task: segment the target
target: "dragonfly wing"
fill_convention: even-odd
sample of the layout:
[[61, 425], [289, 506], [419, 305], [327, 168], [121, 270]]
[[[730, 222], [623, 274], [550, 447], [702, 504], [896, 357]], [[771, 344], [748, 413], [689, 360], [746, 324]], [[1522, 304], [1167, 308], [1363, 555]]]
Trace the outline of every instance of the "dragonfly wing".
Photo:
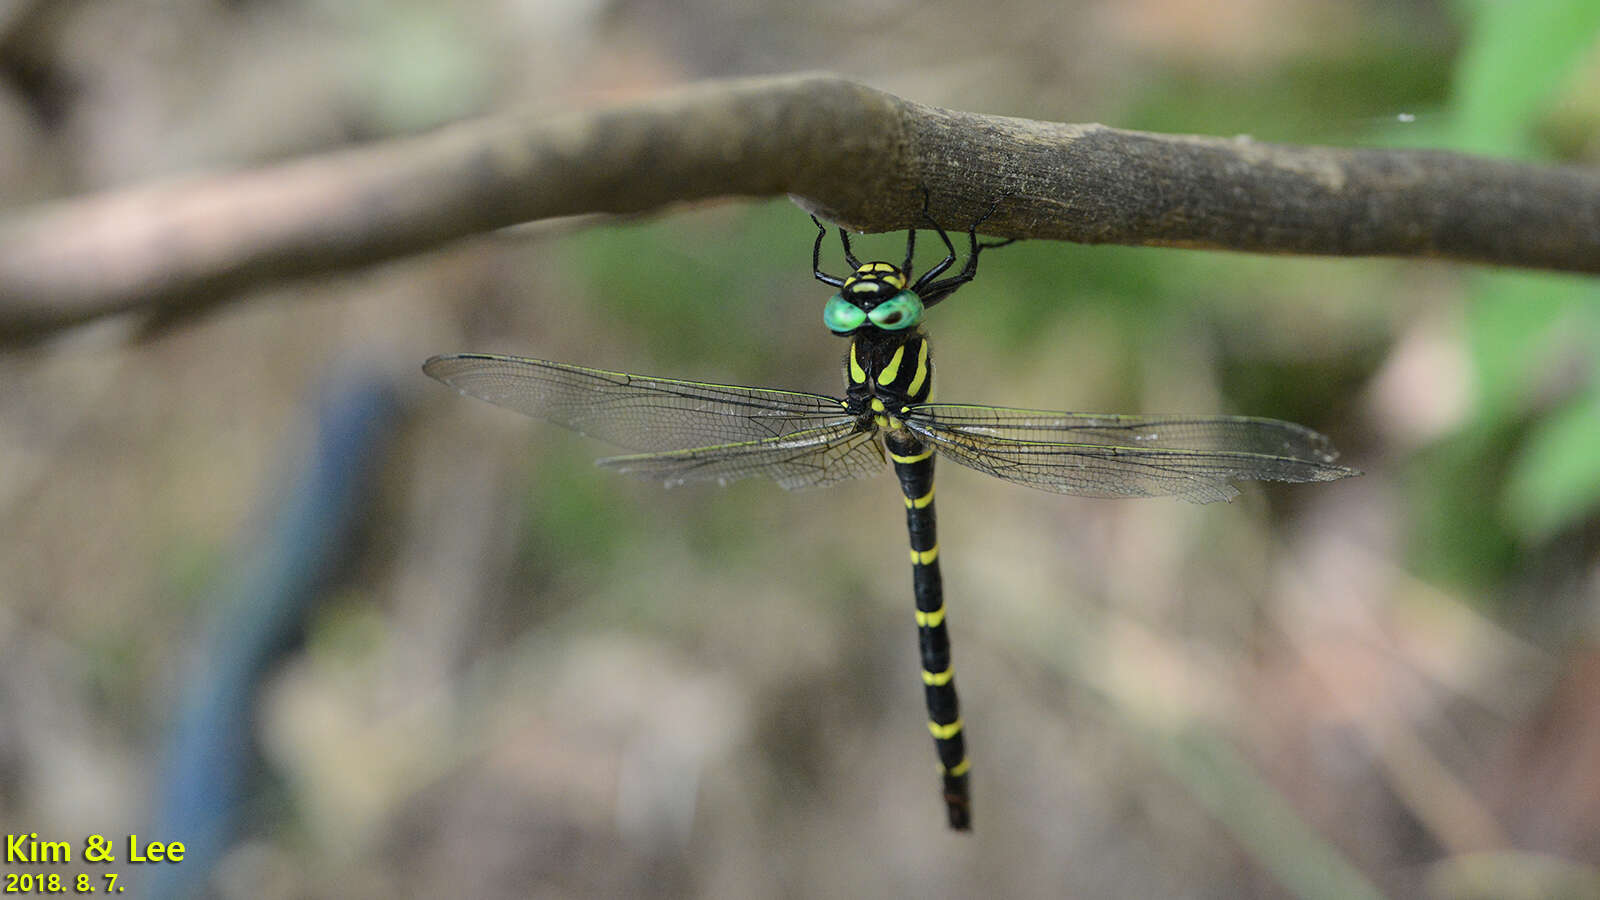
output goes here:
[[640, 376], [535, 359], [487, 354], [457, 354], [433, 357], [422, 366], [425, 373], [465, 394], [637, 451], [664, 451], [784, 437], [838, 421], [843, 414], [841, 401], [823, 395]]
[[720, 483], [751, 477], [769, 477], [788, 490], [826, 486], [848, 479], [882, 473], [887, 462], [873, 432], [859, 430], [853, 419], [842, 419], [826, 426], [776, 437], [666, 452], [619, 456], [599, 460], [600, 465], [643, 477], [663, 481], [670, 486], [694, 480], [714, 480]]
[[1198, 503], [1232, 499], [1238, 492], [1232, 481], [1265, 480], [1292, 482], [1330, 481], [1360, 473], [1334, 463], [1338, 455], [1325, 436], [1303, 426], [1272, 419], [1231, 416], [1216, 417], [1093, 415], [955, 404], [924, 404], [910, 410], [905, 423], [954, 462], [1010, 481], [1060, 493], [1097, 497], [1175, 496]]

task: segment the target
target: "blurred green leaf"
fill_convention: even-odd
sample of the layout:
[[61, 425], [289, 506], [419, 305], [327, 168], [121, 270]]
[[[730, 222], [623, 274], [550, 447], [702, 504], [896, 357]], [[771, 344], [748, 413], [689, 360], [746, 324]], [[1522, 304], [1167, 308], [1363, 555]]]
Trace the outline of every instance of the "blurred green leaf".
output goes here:
[[1591, 391], [1560, 413], [1544, 418], [1533, 426], [1525, 446], [1512, 462], [1505, 493], [1505, 507], [1513, 527], [1526, 539], [1542, 539], [1600, 507], [1600, 386], [1591, 386]]
[[631, 539], [639, 523], [623, 513], [627, 507], [620, 495], [620, 482], [597, 469], [592, 460], [606, 448], [596, 442], [584, 441], [581, 447], [563, 447], [560, 452], [545, 452], [529, 460], [528, 483], [533, 487], [524, 498], [521, 557], [537, 571], [567, 568], [586, 562], [604, 566], [610, 564]]
[[1492, 425], [1518, 415], [1562, 332], [1558, 327], [1568, 319], [1583, 317], [1600, 297], [1592, 280], [1551, 274], [1504, 271], [1479, 274], [1468, 307], [1468, 348], [1477, 378], [1478, 420]]
[[1508, 457], [1514, 450], [1518, 429], [1509, 423], [1495, 428], [1480, 424], [1418, 453], [1407, 465], [1406, 492], [1413, 527], [1407, 553], [1417, 571], [1427, 579], [1457, 584], [1485, 584], [1501, 578], [1515, 563], [1518, 549], [1515, 537], [1509, 532], [1501, 510], [1498, 486], [1504, 483]]
[[[779, 298], [793, 291], [820, 292], [808, 271], [809, 242], [816, 232], [794, 204], [784, 199], [761, 204], [704, 207], [665, 219], [612, 228], [589, 229], [571, 237], [567, 243], [577, 268], [587, 274], [593, 305], [610, 325], [644, 337], [662, 364], [696, 365], [697, 372], [747, 359], [754, 342], [728, 339], [730, 335], [759, 334], [772, 329]], [[820, 312], [810, 316], [820, 331]]]
[[1129, 128], [1209, 134], [1249, 134], [1261, 140], [1348, 144], [1356, 142], [1377, 117], [1436, 106], [1447, 100], [1452, 46], [1448, 38], [1396, 46], [1385, 32], [1375, 29], [1368, 40], [1319, 55], [1291, 55], [1270, 76], [1232, 74], [1203, 66], [1169, 71], [1151, 83], [1122, 121]]
[[689, 360], [712, 351], [712, 324], [723, 309], [733, 284], [731, 273], [693, 251], [694, 241], [711, 239], [698, 225], [659, 221], [615, 228], [591, 229], [574, 236], [569, 243], [580, 269], [587, 274], [593, 304], [607, 324], [649, 337], [651, 347]]
[[[1514, 564], [1517, 542], [1541, 538], [1594, 508], [1600, 496], [1600, 417], [1592, 395], [1552, 417], [1527, 424], [1530, 410], [1563, 374], [1552, 370], [1551, 360], [1600, 355], [1594, 330], [1573, 332], [1571, 324], [1591, 320], [1597, 295], [1593, 281], [1536, 273], [1498, 271], [1475, 274], [1468, 309], [1468, 345], [1476, 379], [1476, 416], [1462, 433], [1418, 458], [1413, 485], [1418, 539], [1412, 548], [1417, 566], [1447, 579], [1489, 578]], [[1450, 144], [1460, 150], [1508, 156], [1540, 156], [1535, 136], [1538, 123], [1600, 37], [1600, 5], [1590, 0], [1544, 0], [1521, 3], [1463, 0], [1458, 6], [1470, 22], [1468, 39], [1458, 62]], [[1575, 340], [1592, 346], [1567, 353]]]
[[1457, 132], [1454, 146], [1467, 151], [1497, 155], [1526, 156], [1532, 151], [1531, 123], [1582, 59], [1594, 48], [1600, 35], [1600, 4], [1590, 0], [1533, 0], [1529, 2], [1504, 2], [1500, 0], [1464, 0], [1474, 22], [1460, 58], [1454, 102]]
[[1111, 314], [1131, 332], [1148, 320], [1149, 314], [1169, 303], [1177, 288], [1169, 254], [1147, 248], [1078, 245], [1034, 240], [984, 254], [981, 280], [963, 291], [951, 304], [982, 305], [984, 332], [996, 349], [1027, 350], [1037, 341], [1047, 339], [1051, 332], [1040, 323], [1059, 316], [1071, 316], [1090, 306]]

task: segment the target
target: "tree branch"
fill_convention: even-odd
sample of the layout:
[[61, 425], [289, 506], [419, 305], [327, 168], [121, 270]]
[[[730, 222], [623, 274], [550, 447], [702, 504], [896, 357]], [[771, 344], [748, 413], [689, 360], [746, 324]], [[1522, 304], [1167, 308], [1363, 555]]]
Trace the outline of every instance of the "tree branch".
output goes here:
[[1009, 237], [1301, 254], [1419, 256], [1583, 272], [1600, 272], [1600, 172], [1523, 164], [1436, 151], [1341, 149], [1264, 144], [1247, 139], [1175, 136], [971, 114], [925, 106], [830, 76], [803, 75], [700, 85], [631, 104], [555, 117], [508, 116], [460, 124], [439, 131], [246, 172], [200, 176], [80, 198], [12, 214], [0, 222], [0, 342], [20, 342], [108, 313], [145, 308], [163, 314], [218, 302], [254, 285], [357, 267], [511, 224], [580, 213], [633, 213], [712, 196], [793, 194], [821, 213], [861, 231], [891, 231], [919, 224], [923, 185], [930, 190], [937, 220], [958, 228], [1002, 200], [984, 232]]

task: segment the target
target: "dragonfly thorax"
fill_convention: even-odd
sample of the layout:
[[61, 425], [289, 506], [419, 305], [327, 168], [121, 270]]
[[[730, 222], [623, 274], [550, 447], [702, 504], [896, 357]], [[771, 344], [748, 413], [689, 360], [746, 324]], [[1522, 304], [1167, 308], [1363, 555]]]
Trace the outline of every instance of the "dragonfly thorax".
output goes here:
[[892, 333], [869, 329], [857, 335], [852, 342], [847, 364], [846, 406], [854, 415], [893, 418], [906, 406], [926, 402], [932, 388], [932, 367], [927, 340], [919, 331]]

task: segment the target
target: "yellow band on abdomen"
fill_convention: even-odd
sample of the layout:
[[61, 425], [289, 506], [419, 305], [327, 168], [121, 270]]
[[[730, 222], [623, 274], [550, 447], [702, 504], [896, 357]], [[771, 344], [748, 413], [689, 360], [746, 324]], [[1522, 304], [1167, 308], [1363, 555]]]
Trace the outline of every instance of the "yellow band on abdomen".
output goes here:
[[894, 462], [902, 464], [913, 464], [930, 458], [934, 452], [930, 447], [920, 453], [909, 456], [902, 456], [891, 452], [890, 457]]

